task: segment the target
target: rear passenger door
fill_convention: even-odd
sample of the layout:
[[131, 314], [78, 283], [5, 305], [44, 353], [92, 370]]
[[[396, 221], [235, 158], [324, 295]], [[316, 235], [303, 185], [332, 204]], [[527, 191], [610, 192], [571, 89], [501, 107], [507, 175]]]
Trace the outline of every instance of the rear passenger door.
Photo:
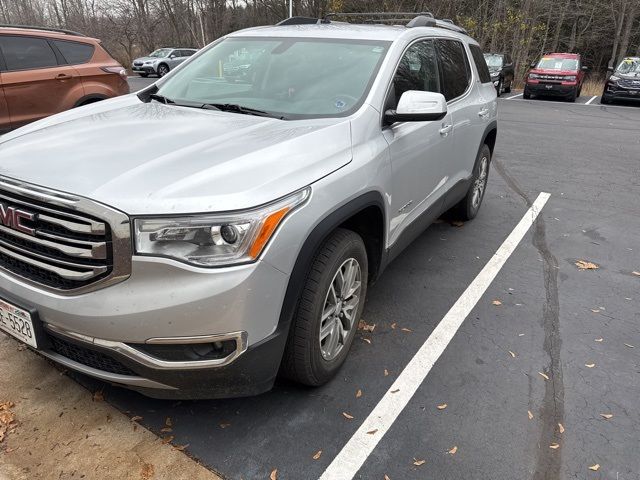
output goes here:
[[5, 69], [2, 73], [3, 87], [11, 121], [13, 128], [44, 117], [73, 107], [76, 97], [71, 93], [76, 90], [82, 91], [82, 84], [79, 75], [72, 66], [60, 66], [61, 60], [45, 38], [16, 35], [2, 35], [0, 39], [0, 46], [5, 62]]
[[[450, 133], [451, 127], [451, 116], [447, 115], [442, 120], [423, 122], [397, 122], [383, 129], [383, 134], [389, 145], [392, 173], [392, 185], [390, 230], [389, 241], [394, 244], [401, 232], [411, 224], [427, 212], [439, 214], [445, 188], [450, 170], [451, 151], [453, 144]], [[395, 109], [400, 96], [406, 91], [415, 90], [441, 92], [441, 82], [434, 40], [426, 39], [415, 42], [406, 49], [400, 61], [389, 89], [385, 109]]]
[[448, 110], [452, 120], [454, 145], [449, 154], [447, 161], [449, 177], [447, 183], [448, 190], [470, 178], [479, 148], [480, 138], [479, 128], [488, 116], [488, 110], [472, 87], [473, 76], [471, 66], [463, 42], [455, 39], [437, 39], [436, 43], [439, 61], [441, 68], [443, 90], [448, 106]]

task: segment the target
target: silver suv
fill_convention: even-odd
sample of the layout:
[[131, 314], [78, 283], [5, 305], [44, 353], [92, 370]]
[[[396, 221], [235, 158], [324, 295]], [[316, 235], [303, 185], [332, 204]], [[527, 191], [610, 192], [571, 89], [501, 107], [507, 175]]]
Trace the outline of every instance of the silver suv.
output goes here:
[[150, 75], [156, 75], [162, 77], [183, 62], [196, 53], [197, 49], [187, 48], [161, 48], [156, 50], [147, 56], [135, 59], [132, 63], [132, 72], [137, 73], [142, 77], [146, 77]]
[[[278, 373], [307, 385], [321, 385], [334, 376], [349, 354], [369, 286], [399, 252], [442, 213], [454, 208], [463, 220], [475, 217], [483, 200], [496, 133], [496, 92], [478, 44], [455, 26], [423, 14], [404, 26], [366, 25], [289, 19], [285, 24], [238, 31], [215, 42], [144, 91], [65, 112], [14, 131], [0, 140], [0, 328], [67, 368], [157, 397], [211, 398], [256, 394], [270, 389]], [[249, 70], [241, 80], [225, 78], [226, 64], [240, 62]]]

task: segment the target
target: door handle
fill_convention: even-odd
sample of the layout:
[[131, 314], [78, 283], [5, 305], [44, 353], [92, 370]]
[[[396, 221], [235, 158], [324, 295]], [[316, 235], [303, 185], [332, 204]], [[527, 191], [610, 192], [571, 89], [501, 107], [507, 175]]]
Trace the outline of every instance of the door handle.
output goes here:
[[58, 80], [72, 79], [72, 76], [67, 74], [61, 73], [62, 74], [58, 74], [55, 78]]
[[439, 132], [442, 136], [446, 136], [450, 133], [452, 129], [452, 124], [446, 125], [443, 124], [443, 126], [439, 131]]
[[480, 117], [485, 118], [489, 115], [489, 110], [485, 108], [479, 111], [478, 114]]

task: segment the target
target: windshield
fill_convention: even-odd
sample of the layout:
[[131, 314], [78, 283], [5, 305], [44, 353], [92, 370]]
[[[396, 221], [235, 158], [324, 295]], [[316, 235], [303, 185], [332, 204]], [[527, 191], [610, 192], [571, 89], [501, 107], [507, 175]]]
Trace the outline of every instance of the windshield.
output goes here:
[[565, 71], [578, 71], [578, 60], [576, 59], [565, 58], [549, 57], [543, 57], [537, 65], [538, 69], [552, 70]]
[[622, 74], [635, 74], [640, 75], [640, 59], [624, 59], [618, 67], [617, 66], [616, 72]]
[[163, 58], [168, 56], [172, 50], [173, 49], [165, 48], [161, 48], [163, 49], [158, 49], [147, 56], [151, 57], [158, 58]]
[[231, 37], [218, 42], [168, 79], [159, 87], [158, 94], [179, 103], [232, 104], [264, 111], [287, 119], [342, 116], [349, 115], [362, 105], [377, 71], [386, 53], [389, 42], [333, 39]]
[[503, 63], [503, 57], [502, 55], [494, 54], [484, 54], [484, 57], [488, 67], [493, 68], [497, 68], [502, 67]]

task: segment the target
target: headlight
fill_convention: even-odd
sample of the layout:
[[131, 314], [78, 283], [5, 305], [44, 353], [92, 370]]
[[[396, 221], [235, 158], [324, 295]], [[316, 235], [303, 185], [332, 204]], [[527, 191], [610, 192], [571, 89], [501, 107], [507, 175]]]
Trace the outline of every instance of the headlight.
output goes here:
[[614, 76], [616, 75], [611, 75], [609, 78], [609, 82], [615, 83], [620, 80], [620, 77]]
[[564, 81], [568, 81], [571, 82], [576, 81], [576, 76], [565, 76], [564, 79]]
[[539, 79], [540, 77], [540, 75], [539, 74], [531, 73], [529, 74], [529, 78], [534, 79]]
[[159, 218], [138, 218], [134, 221], [136, 253], [141, 255], [167, 257], [201, 267], [212, 267], [252, 262], [258, 258], [283, 219], [296, 208], [304, 203], [309, 197], [311, 189], [306, 188], [272, 203], [253, 209], [235, 213]]
[[154, 61], [145, 61], [144, 64], [146, 65], [150, 65], [154, 63]]

